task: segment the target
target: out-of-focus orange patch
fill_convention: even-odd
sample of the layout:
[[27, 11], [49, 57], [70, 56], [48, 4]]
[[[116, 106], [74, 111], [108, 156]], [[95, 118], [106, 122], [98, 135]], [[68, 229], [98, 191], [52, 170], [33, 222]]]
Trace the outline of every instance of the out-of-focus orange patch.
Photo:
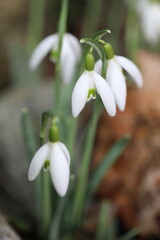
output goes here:
[[[93, 157], [93, 169], [99, 163], [107, 150], [112, 144], [116, 140], [127, 133], [131, 133], [132, 139], [128, 147], [121, 158], [119, 160], [104, 178], [98, 190], [97, 195], [101, 198], [105, 198], [107, 197], [117, 204], [119, 208], [119, 214], [125, 225], [129, 228], [146, 221], [143, 219], [146, 206], [141, 204], [143, 197], [142, 185], [144, 185], [148, 174], [152, 174], [156, 170], [160, 175], [160, 55], [146, 52], [144, 51], [139, 51], [137, 55], [137, 61], [143, 75], [144, 81], [144, 85], [141, 89], [128, 87], [128, 92], [126, 109], [123, 113], [118, 111], [116, 117], [114, 118], [109, 117], [106, 113], [104, 113], [99, 123], [99, 127], [96, 140], [96, 145]], [[147, 226], [143, 226], [143, 230], [147, 229]], [[149, 184], [148, 186], [148, 191], [151, 191]], [[154, 231], [156, 229], [150, 229], [150, 232]], [[153, 218], [151, 221], [155, 221]]]

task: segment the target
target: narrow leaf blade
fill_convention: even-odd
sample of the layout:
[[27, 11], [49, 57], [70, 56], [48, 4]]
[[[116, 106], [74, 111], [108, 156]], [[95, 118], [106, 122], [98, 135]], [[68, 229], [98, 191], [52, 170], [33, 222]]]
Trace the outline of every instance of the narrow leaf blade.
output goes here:
[[22, 131], [24, 138], [25, 144], [27, 151], [27, 153], [30, 160], [33, 156], [37, 148], [37, 145], [34, 134], [33, 129], [32, 123], [29, 115], [28, 110], [27, 108], [23, 108], [21, 114], [21, 119]]
[[126, 148], [128, 144], [131, 137], [129, 134], [123, 137], [116, 142], [107, 153], [100, 164], [99, 165], [96, 169], [94, 173], [89, 184], [89, 196], [93, 194], [96, 190], [96, 189], [100, 183], [102, 179], [106, 173], [111, 167], [118, 159], [124, 151]]
[[98, 224], [96, 234], [96, 240], [110, 240], [115, 238], [112, 238], [111, 229], [112, 225], [111, 208], [111, 204], [107, 201], [103, 201], [105, 202], [102, 202], [99, 215]]

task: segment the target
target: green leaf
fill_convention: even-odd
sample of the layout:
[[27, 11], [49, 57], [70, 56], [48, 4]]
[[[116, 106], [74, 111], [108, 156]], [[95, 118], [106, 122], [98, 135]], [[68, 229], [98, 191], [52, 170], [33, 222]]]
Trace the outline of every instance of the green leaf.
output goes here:
[[103, 47], [95, 40], [91, 38], [84, 38], [80, 40], [80, 43], [85, 43], [89, 45], [94, 48], [97, 52], [103, 63], [105, 60], [105, 53]]
[[28, 110], [27, 108], [22, 108], [21, 117], [22, 130], [25, 142], [25, 144], [27, 151], [29, 159], [31, 159], [33, 156], [37, 148], [37, 146], [34, 134], [32, 123], [29, 115]]
[[124, 151], [126, 148], [131, 137], [130, 134], [128, 134], [123, 137], [116, 142], [107, 153], [100, 164], [96, 168], [96, 169], [93, 174], [90, 181], [88, 189], [89, 189], [89, 198], [95, 192], [102, 179], [106, 173], [111, 167], [118, 159]]
[[63, 211], [65, 206], [65, 201], [66, 203], [65, 199], [67, 198], [62, 198], [64, 199], [60, 199], [57, 205], [55, 213], [51, 222], [50, 228], [49, 231], [49, 235], [48, 240], [55, 240], [59, 239], [60, 230], [62, 222]]
[[107, 232], [110, 226], [111, 219], [110, 218], [110, 210], [111, 206], [109, 202], [105, 201], [107, 202], [103, 202], [101, 205], [99, 216], [97, 229], [96, 234], [96, 238], [94, 239], [99, 240], [108, 240], [107, 237]]
[[95, 40], [99, 40], [100, 39], [104, 36], [109, 33], [111, 33], [111, 31], [106, 29], [102, 30], [101, 30], [94, 34], [91, 38]]
[[41, 79], [42, 81], [41, 70], [39, 69], [34, 70], [36, 71], [30, 71], [28, 65], [29, 59], [23, 47], [20, 43], [13, 40], [9, 44], [8, 55], [9, 53], [9, 60], [10, 70], [9, 68], [12, 83], [17, 86], [17, 85], [32, 84], [32, 85], [37, 84]]

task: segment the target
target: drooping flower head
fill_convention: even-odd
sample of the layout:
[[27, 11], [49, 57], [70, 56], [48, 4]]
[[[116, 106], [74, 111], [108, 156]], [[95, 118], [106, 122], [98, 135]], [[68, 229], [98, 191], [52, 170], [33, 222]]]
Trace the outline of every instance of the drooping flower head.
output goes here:
[[106, 81], [94, 70], [95, 62], [94, 57], [92, 53], [88, 53], [86, 57], [85, 64], [85, 70], [79, 79], [74, 87], [72, 95], [72, 112], [74, 117], [77, 117], [84, 107], [87, 101], [92, 100], [90, 99], [95, 99], [97, 93], [99, 94], [104, 105], [106, 110], [110, 116], [115, 116], [116, 112], [116, 109], [114, 97], [110, 87]]
[[69, 167], [70, 163], [70, 155], [67, 148], [66, 147], [63, 143], [59, 141], [59, 132], [57, 127], [54, 123], [49, 131], [49, 142], [43, 145], [35, 154], [31, 162], [29, 169], [28, 175], [28, 179], [31, 181], [35, 179], [38, 175], [43, 167], [44, 171], [45, 171], [49, 170], [51, 175], [52, 182], [58, 194], [62, 197], [66, 194], [67, 188], [68, 188], [70, 171]]
[[[111, 44], [107, 43], [104, 46], [104, 48], [106, 55], [108, 66], [107, 64], [106, 80], [110, 86], [113, 92], [115, 98], [116, 104], [120, 111], [124, 111], [126, 103], [127, 89], [126, 82], [126, 78], [123, 72], [123, 69], [129, 74], [139, 88], [140, 87], [144, 84], [143, 83], [142, 76], [139, 70], [135, 64], [133, 62], [126, 58], [122, 56], [115, 56]], [[95, 67], [95, 70], [99, 73], [101, 72], [102, 64], [101, 60], [97, 60]]]
[[[62, 48], [61, 52], [60, 63], [62, 71], [62, 78], [64, 82], [64, 83], [68, 84], [72, 79], [74, 74], [75, 68], [81, 57], [81, 47], [79, 42], [77, 38], [71, 34], [69, 33], [65, 33], [63, 37]], [[29, 66], [31, 70], [34, 70], [46, 56], [50, 51], [50, 60], [55, 63], [58, 49], [59, 36], [56, 32], [55, 34], [49, 36], [42, 40], [35, 49], [30, 59]]]

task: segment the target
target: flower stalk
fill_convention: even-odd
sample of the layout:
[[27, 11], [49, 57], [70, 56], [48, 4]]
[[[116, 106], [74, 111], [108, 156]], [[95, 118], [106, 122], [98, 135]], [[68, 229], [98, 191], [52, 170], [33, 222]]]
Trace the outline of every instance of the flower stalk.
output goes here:
[[51, 221], [52, 216], [52, 212], [51, 191], [50, 192], [51, 187], [51, 183], [49, 174], [45, 173], [47, 172], [42, 172], [42, 176], [41, 174], [42, 180], [42, 188], [43, 190], [41, 196], [42, 194], [42, 235], [44, 239], [48, 234], [48, 232]]
[[59, 111], [60, 104], [61, 98], [61, 84], [62, 86], [61, 73], [60, 75], [61, 71], [60, 62], [61, 52], [62, 48], [63, 36], [66, 31], [67, 19], [68, 12], [68, 8], [69, 0], [63, 0], [62, 3], [61, 9], [60, 18], [58, 26], [59, 39], [58, 50], [58, 54], [55, 69], [55, 75], [54, 82], [55, 80], [54, 93], [54, 110], [57, 114]]
[[74, 224], [79, 224], [81, 218], [83, 214], [84, 205], [86, 188], [87, 186], [87, 181], [92, 152], [94, 144], [97, 126], [101, 112], [101, 106], [100, 108], [99, 103], [98, 99], [95, 103], [93, 111], [93, 115], [90, 121], [89, 128], [87, 134], [86, 142], [87, 146], [84, 151], [84, 153], [82, 157], [82, 162], [79, 171], [78, 181], [76, 190], [73, 208], [73, 214], [72, 219]]

